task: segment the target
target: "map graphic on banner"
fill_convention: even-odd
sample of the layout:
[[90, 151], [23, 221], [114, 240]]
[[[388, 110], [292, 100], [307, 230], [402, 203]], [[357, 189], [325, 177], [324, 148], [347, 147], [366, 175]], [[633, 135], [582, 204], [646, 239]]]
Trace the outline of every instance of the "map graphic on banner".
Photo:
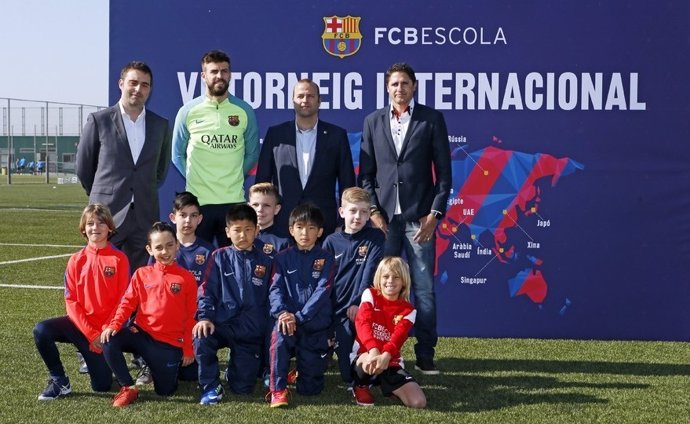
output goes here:
[[[437, 227], [435, 279], [443, 285], [450, 283], [449, 268], [467, 269], [464, 263], [480, 258], [478, 268], [470, 275], [458, 275], [454, 283], [473, 285], [487, 284], [493, 267], [524, 263], [525, 267], [521, 268], [505, 282], [510, 297], [525, 295], [534, 303], [541, 305], [547, 297], [548, 281], [539, 268], [544, 264], [537, 252], [543, 247], [533, 234], [532, 228], [548, 231], [552, 221], [539, 214], [542, 199], [542, 189], [539, 183], [546, 180], [550, 187], [555, 187], [560, 177], [584, 170], [584, 165], [567, 157], [559, 158], [543, 153], [524, 153], [491, 146], [471, 152], [467, 151], [468, 145], [456, 141], [465, 141], [463, 137], [450, 136], [451, 145], [462, 145], [451, 151], [453, 186], [446, 213]], [[362, 132], [347, 134], [358, 174], [358, 161]], [[571, 301], [566, 298], [560, 314], [565, 312]], [[529, 224], [521, 223], [521, 218], [532, 218]], [[494, 136], [492, 142], [502, 144], [501, 140]]]
[[[507, 281], [510, 297], [526, 295], [533, 303], [541, 304], [547, 296], [548, 288], [547, 279], [538, 268], [544, 263], [537, 253], [541, 247], [529, 228], [520, 222], [522, 217], [532, 217], [532, 226], [546, 230], [551, 224], [550, 219], [546, 219], [539, 214], [542, 197], [542, 188], [536, 183], [542, 179], [549, 179], [551, 187], [555, 186], [561, 176], [566, 176], [585, 167], [581, 164], [569, 158], [558, 158], [542, 153], [531, 154], [507, 150], [492, 146], [468, 153], [465, 145], [452, 151], [453, 189], [446, 215], [437, 229], [436, 264], [443, 258], [446, 263], [467, 261], [473, 258], [481, 258], [480, 268], [459, 277], [459, 284], [486, 284], [488, 280], [487, 273], [491, 267], [505, 265], [523, 259], [529, 264]], [[449, 282], [447, 267], [443, 267], [438, 278], [443, 285]], [[514, 234], [521, 235], [520, 240], [515, 240]], [[458, 269], [468, 269], [462, 265]], [[501, 141], [494, 137], [494, 141]]]

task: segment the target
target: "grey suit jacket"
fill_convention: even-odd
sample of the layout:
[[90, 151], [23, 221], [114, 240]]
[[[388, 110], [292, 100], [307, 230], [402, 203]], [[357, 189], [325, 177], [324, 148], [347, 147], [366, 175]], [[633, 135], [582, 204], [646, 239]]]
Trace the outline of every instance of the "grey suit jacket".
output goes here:
[[115, 223], [118, 228], [125, 218], [130, 202], [134, 199], [137, 222], [140, 228], [147, 228], [154, 222], [159, 220], [158, 187], [164, 181], [171, 159], [171, 130], [167, 120], [147, 109], [146, 116], [145, 142], [136, 164], [133, 160], [119, 105], [116, 105], [89, 115], [81, 135], [77, 150], [76, 172], [89, 198], [90, 203], [102, 203], [109, 207], [115, 219]]

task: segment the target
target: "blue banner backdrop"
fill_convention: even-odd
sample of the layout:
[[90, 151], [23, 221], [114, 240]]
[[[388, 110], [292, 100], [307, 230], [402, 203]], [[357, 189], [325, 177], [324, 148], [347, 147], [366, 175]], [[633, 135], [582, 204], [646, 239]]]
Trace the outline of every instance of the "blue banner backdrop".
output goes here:
[[[292, 118], [291, 88], [300, 77], [311, 77], [322, 87], [322, 119], [341, 125], [351, 133], [354, 159], [358, 161], [358, 137], [365, 115], [386, 104], [383, 74], [392, 62], [408, 61], [418, 73], [417, 101], [443, 111], [448, 124], [453, 158], [454, 188], [447, 216], [438, 228], [438, 272], [436, 285], [440, 334], [455, 336], [690, 340], [690, 148], [686, 139], [690, 131], [689, 3], [685, 1], [634, 2], [560, 1], [515, 2], [470, 0], [372, 2], [368, 1], [185, 1], [119, 0], [110, 3], [110, 97], [113, 104], [119, 97], [117, 82], [121, 66], [132, 59], [147, 61], [154, 71], [154, 88], [148, 107], [173, 121], [180, 105], [201, 93], [200, 58], [205, 51], [216, 48], [227, 51], [232, 57], [233, 84], [230, 91], [255, 106], [262, 136], [269, 126]], [[162, 216], [167, 216], [173, 193], [185, 185], [173, 166], [161, 192]]]

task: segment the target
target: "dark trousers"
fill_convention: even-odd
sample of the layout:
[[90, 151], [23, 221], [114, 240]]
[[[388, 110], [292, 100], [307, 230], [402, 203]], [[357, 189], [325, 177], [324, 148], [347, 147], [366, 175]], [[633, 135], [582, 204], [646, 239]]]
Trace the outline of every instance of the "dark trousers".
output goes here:
[[71, 320], [66, 316], [46, 320], [38, 323], [33, 330], [34, 339], [38, 352], [46, 365], [51, 377], [58, 378], [66, 376], [60, 357], [56, 342], [73, 344], [82, 355], [88, 367], [92, 390], [99, 392], [104, 392], [110, 390], [112, 383], [112, 375], [103, 355], [92, 352], [89, 348], [90, 343]]
[[290, 358], [295, 354], [297, 361], [297, 370], [300, 376], [297, 380], [296, 389], [299, 394], [306, 395], [317, 395], [323, 390], [325, 383], [324, 375], [328, 360], [328, 340], [329, 334], [328, 329], [315, 332], [306, 332], [299, 329], [291, 336], [281, 334], [277, 323], [272, 332], [269, 356], [271, 372], [269, 386], [271, 391], [279, 391], [287, 388], [287, 377]]
[[349, 385], [352, 384], [353, 379], [351, 365], [350, 355], [352, 352], [355, 336], [354, 323], [347, 318], [347, 316], [343, 317], [336, 316], [335, 334], [336, 346], [335, 351], [338, 358], [338, 364], [341, 377], [343, 382]]
[[214, 238], [218, 247], [230, 246], [231, 242], [228, 238], [225, 231], [226, 223], [226, 215], [229, 208], [240, 203], [232, 203], [228, 204], [212, 204], [202, 205], [199, 209], [204, 218], [197, 228], [196, 235], [211, 244], [214, 244]]
[[147, 234], [153, 222], [145, 223], [137, 222], [134, 205], [130, 204], [123, 222], [118, 228], [110, 240], [116, 247], [125, 253], [130, 263], [130, 271], [132, 275], [136, 269], [147, 264], [150, 256], [146, 250]]
[[163, 342], [157, 341], [141, 329], [136, 332], [132, 331], [131, 327], [122, 329], [110, 338], [109, 342], [105, 344], [103, 348], [106, 361], [112, 370], [121, 386], [132, 386], [134, 381], [129, 372], [123, 352], [130, 352], [141, 355], [150, 369], [155, 392], [162, 396], [170, 396], [176, 391], [178, 382], [178, 371], [182, 358], [182, 349]]
[[247, 394], [252, 392], [261, 366], [261, 344], [259, 340], [255, 343], [244, 343], [237, 340], [233, 337], [231, 329], [226, 326], [217, 325], [213, 334], [203, 338], [194, 338], [195, 358], [199, 365], [199, 384], [203, 392], [220, 385], [219, 370], [219, 363], [217, 355], [218, 350], [224, 347], [230, 347], [230, 354], [228, 366], [228, 380], [230, 389], [235, 393]]

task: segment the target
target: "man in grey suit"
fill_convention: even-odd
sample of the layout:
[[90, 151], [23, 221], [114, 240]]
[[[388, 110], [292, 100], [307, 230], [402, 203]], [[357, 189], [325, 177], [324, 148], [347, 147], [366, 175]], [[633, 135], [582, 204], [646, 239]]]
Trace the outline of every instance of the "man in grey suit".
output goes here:
[[443, 115], [430, 107], [414, 102], [413, 96], [417, 86], [415, 73], [407, 63], [396, 63], [386, 71], [386, 85], [391, 104], [372, 113], [365, 118], [360, 155], [360, 183], [372, 196], [371, 223], [386, 233], [384, 256], [400, 256], [404, 250], [410, 265], [412, 280], [412, 291], [417, 312], [415, 324], [416, 346], [416, 368], [425, 374], [439, 374], [433, 360], [437, 342], [435, 293], [434, 288], [435, 232], [438, 221], [445, 213], [452, 183], [450, 152], [447, 129]]
[[297, 82], [293, 91], [293, 100], [295, 112], [295, 119], [269, 128], [265, 137], [261, 148], [255, 182], [272, 182], [278, 189], [282, 199], [281, 212], [276, 216], [275, 223], [276, 228], [283, 236], [288, 234], [288, 218], [291, 212], [297, 205], [308, 202], [313, 203], [321, 209], [325, 219], [323, 237], [335, 231], [338, 220], [338, 208], [336, 190], [336, 182], [341, 192], [355, 185], [354, 167], [346, 131], [342, 128], [319, 119], [320, 94], [318, 85], [307, 78]]
[[144, 108], [152, 87], [152, 72], [147, 64], [135, 61], [129, 63], [122, 69], [119, 81], [121, 93], [120, 101], [112, 107], [90, 114], [83, 129], [77, 149], [76, 172], [89, 198], [90, 203], [102, 203], [109, 207], [113, 215], [117, 230], [110, 240], [128, 256], [132, 272], [147, 263], [148, 255], [145, 249], [148, 230], [153, 223], [159, 220], [158, 188], [165, 178], [170, 161], [171, 131], [167, 120]]

